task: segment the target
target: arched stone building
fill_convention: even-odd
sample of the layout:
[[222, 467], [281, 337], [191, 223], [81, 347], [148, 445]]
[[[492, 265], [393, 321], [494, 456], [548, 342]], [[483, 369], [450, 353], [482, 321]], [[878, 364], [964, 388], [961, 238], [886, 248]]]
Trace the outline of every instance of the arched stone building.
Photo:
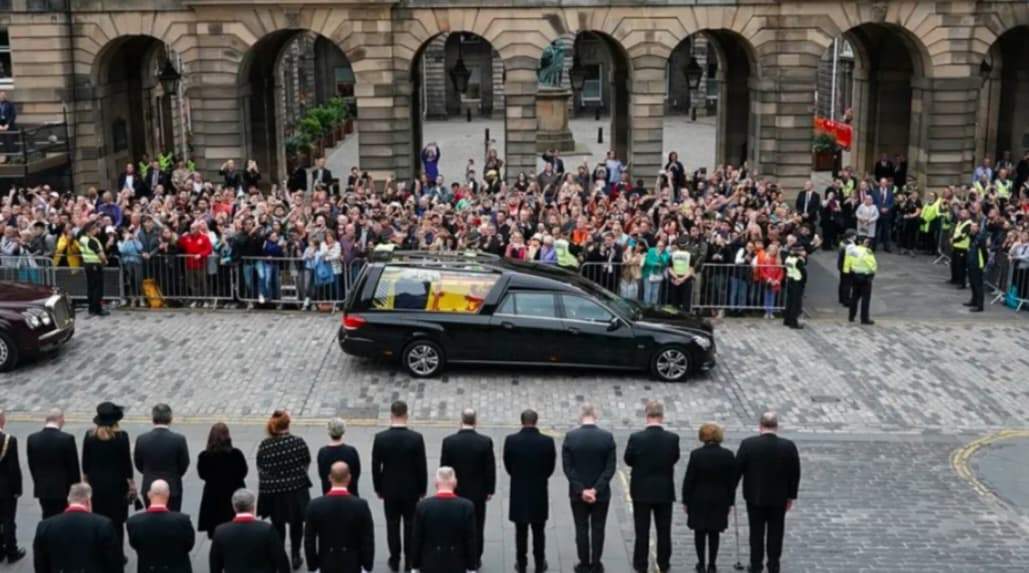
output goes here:
[[[109, 185], [117, 163], [144, 149], [143, 139], [184, 146], [182, 127], [188, 114], [192, 156], [201, 168], [213, 173], [224, 160], [275, 153], [257, 148], [281, 145], [267, 125], [276, 121], [274, 108], [265, 101], [267, 68], [290, 35], [310, 31], [334, 43], [351, 63], [360, 122], [359, 154], [362, 168], [405, 178], [414, 172], [419, 135], [414, 64], [419, 54], [440, 34], [464, 32], [486, 40], [502, 62], [506, 151], [509, 176], [536, 167], [536, 71], [543, 49], [555, 39], [590, 31], [605, 40], [616, 60], [611, 79], [614, 98], [613, 141], [637, 175], [650, 178], [663, 164], [662, 117], [666, 109], [668, 58], [681, 42], [702, 31], [719, 56], [718, 159], [732, 161], [747, 158], [760, 171], [794, 186], [810, 175], [812, 127], [819, 62], [836, 37], [845, 37], [855, 52], [854, 86], [855, 166], [864, 170], [882, 153], [906, 153], [912, 173], [931, 189], [968, 177], [978, 156], [1010, 150], [1018, 158], [1029, 144], [1029, 108], [1016, 102], [1029, 102], [1029, 4], [1023, 0], [782, 0], [661, 1], [650, 4], [636, 0], [476, 2], [445, 0], [146, 0], [68, 3], [11, 0], [12, 10], [0, 16], [9, 33], [13, 80], [8, 90], [19, 105], [21, 122], [57, 121], [67, 108], [74, 127], [74, 163], [77, 183]], [[171, 58], [183, 72], [182, 94], [164, 94], [153, 76], [163, 58]]]

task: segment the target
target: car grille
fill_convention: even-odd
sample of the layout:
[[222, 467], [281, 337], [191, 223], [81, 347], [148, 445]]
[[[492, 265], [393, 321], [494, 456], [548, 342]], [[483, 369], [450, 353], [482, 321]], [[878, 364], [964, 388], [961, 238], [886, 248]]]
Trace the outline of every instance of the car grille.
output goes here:
[[63, 294], [58, 296], [53, 297], [47, 301], [47, 306], [53, 318], [55, 327], [59, 329], [65, 328], [74, 318], [74, 312], [68, 301], [67, 297]]

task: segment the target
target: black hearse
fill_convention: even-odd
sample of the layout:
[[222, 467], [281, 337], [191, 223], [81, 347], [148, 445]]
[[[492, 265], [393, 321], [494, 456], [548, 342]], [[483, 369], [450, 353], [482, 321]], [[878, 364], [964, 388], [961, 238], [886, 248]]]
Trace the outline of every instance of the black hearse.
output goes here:
[[668, 309], [643, 307], [640, 303], [619, 297], [575, 273], [550, 265], [513, 261], [479, 253], [453, 253], [398, 252], [379, 254], [364, 266], [346, 300], [338, 338], [342, 351], [354, 356], [396, 360], [414, 377], [437, 376], [447, 364], [535, 365], [602, 368], [649, 371], [663, 381], [680, 381], [715, 364], [715, 343], [710, 322]]

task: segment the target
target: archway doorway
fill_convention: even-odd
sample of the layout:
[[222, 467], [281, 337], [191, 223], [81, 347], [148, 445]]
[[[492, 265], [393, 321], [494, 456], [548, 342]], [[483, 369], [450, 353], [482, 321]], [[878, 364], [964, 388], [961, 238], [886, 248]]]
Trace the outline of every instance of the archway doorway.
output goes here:
[[[412, 61], [410, 73], [411, 91], [411, 172], [418, 177], [427, 172], [443, 176], [445, 185], [466, 181], [472, 171], [479, 180], [494, 170], [490, 176], [502, 181], [505, 176], [503, 166], [497, 171], [494, 159], [487, 170], [486, 162], [491, 155], [504, 161], [506, 128], [503, 62], [488, 40], [470, 32], [447, 32], [435, 36], [421, 46]], [[423, 152], [440, 154], [434, 167], [426, 164], [422, 157]]]
[[[613, 151], [617, 159], [628, 165], [630, 161], [631, 145], [630, 87], [631, 69], [627, 52], [614, 38], [601, 32], [582, 31], [573, 36], [562, 37], [558, 40], [569, 55], [564, 60], [565, 73], [561, 79], [562, 85], [572, 89], [569, 124], [575, 143], [575, 152], [564, 154], [572, 157], [572, 162], [579, 164], [586, 160], [592, 168], [594, 162], [603, 160], [607, 151]], [[574, 171], [574, 167], [566, 158], [565, 168]]]
[[683, 39], [669, 56], [666, 75], [667, 89], [664, 144], [665, 158], [669, 152], [676, 151], [687, 169], [710, 168], [724, 164], [741, 165], [751, 158], [756, 149], [753, 143], [754, 124], [751, 113], [750, 82], [754, 67], [752, 49], [747, 41], [737, 33], [726, 30], [702, 30]]
[[1029, 60], [1025, 57], [1029, 52], [1029, 26], [1020, 26], [1007, 31], [994, 42], [979, 68], [981, 85], [976, 133], [976, 159], [980, 162], [985, 156], [1000, 163], [1017, 163], [1029, 148], [1029, 108], [1026, 104], [1029, 99]]
[[[357, 149], [356, 134], [348, 135], [342, 126], [352, 126], [357, 110], [354, 94], [354, 74], [350, 63], [343, 51], [328, 38], [307, 30], [289, 29], [267, 34], [253, 46], [245, 57], [240, 73], [240, 95], [244, 129], [244, 142], [246, 157], [257, 162], [267, 184], [280, 181], [292, 174], [292, 170], [311, 166], [318, 157], [326, 156], [335, 178], [345, 177], [345, 170], [357, 165]], [[333, 114], [323, 114], [319, 110], [333, 108]]]
[[179, 71], [182, 65], [177, 56], [162, 41], [150, 36], [139, 35], [117, 38], [108, 45], [101, 54], [97, 71], [97, 97], [99, 101], [101, 154], [99, 180], [114, 185], [127, 164], [138, 165], [140, 161], [167, 153], [180, 153], [184, 142], [183, 128], [177, 125], [181, 112], [176, 93], [167, 93], [159, 78], [168, 64]]
[[819, 109], [831, 110], [837, 120], [853, 125], [853, 141], [851, 151], [843, 154], [842, 163], [855, 169], [858, 175], [897, 177], [897, 185], [903, 185], [913, 176], [922, 172], [922, 159], [925, 140], [925, 124], [921, 115], [923, 109], [924, 57], [917, 40], [907, 31], [893, 25], [870, 23], [854, 27], [836, 39], [835, 47], [831, 44], [824, 55], [822, 67], [836, 70], [834, 93], [832, 72], [820, 74], [816, 98]]

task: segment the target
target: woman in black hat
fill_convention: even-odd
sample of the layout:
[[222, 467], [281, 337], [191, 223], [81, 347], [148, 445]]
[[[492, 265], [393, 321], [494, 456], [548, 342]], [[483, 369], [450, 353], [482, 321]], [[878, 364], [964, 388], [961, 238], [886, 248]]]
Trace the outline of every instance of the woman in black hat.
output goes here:
[[97, 414], [93, 420], [97, 427], [88, 431], [83, 442], [82, 467], [84, 480], [90, 484], [93, 490], [92, 502], [93, 512], [108, 517], [114, 524], [119, 541], [119, 547], [123, 547], [124, 525], [127, 519], [129, 503], [137, 496], [130, 451], [130, 443], [129, 436], [119, 428], [118, 423], [123, 417], [123, 408], [110, 402], [103, 402], [97, 406]]

